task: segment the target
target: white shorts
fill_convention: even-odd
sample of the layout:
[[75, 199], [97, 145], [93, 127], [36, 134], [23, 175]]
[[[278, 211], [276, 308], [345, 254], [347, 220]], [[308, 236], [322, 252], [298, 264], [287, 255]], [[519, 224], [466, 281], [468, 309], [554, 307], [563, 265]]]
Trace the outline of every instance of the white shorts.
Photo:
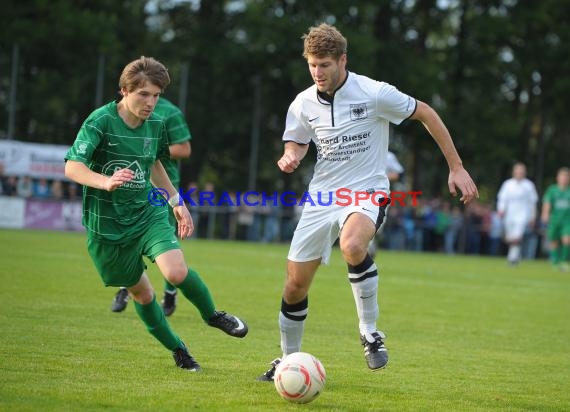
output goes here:
[[289, 260], [295, 262], [306, 262], [321, 258], [322, 264], [328, 264], [333, 245], [339, 236], [345, 222], [352, 213], [360, 213], [368, 216], [375, 225], [377, 230], [383, 222], [386, 214], [386, 209], [389, 202], [385, 204], [381, 201], [375, 202], [371, 199], [360, 201], [358, 206], [353, 204], [348, 206], [333, 204], [327, 206], [306, 204], [293, 236], [288, 256]]
[[526, 218], [520, 219], [515, 218], [515, 219], [507, 217], [504, 222], [504, 236], [506, 241], [510, 241], [522, 239], [524, 235], [528, 222]]

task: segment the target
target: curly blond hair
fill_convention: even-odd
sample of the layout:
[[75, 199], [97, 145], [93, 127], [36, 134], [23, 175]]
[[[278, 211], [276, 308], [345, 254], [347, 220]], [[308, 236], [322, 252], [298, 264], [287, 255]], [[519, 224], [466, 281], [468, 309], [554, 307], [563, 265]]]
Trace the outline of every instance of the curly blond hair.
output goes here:
[[318, 26], [310, 28], [308, 33], [305, 34], [301, 37], [304, 41], [304, 47], [303, 56], [307, 59], [309, 55], [312, 55], [320, 58], [330, 56], [337, 59], [347, 52], [347, 40], [335, 27], [324, 23], [323, 23]]
[[140, 56], [142, 57], [131, 62], [125, 66], [119, 80], [119, 88], [125, 88], [130, 92], [138, 88], [143, 87], [147, 81], [163, 90], [169, 85], [170, 79], [168, 71], [164, 65], [160, 62], [151, 57]]

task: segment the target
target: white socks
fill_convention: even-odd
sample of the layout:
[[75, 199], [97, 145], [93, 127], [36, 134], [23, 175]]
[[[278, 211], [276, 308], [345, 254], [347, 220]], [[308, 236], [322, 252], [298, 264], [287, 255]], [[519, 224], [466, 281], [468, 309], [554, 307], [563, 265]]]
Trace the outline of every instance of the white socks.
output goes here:
[[361, 335], [374, 332], [378, 329], [376, 324], [379, 314], [379, 308], [377, 300], [378, 284], [378, 272], [375, 264], [368, 254], [363, 262], [356, 266], [348, 265], [348, 276], [351, 286], [356, 306], [357, 313], [359, 320], [359, 330]]
[[304, 322], [307, 316], [308, 310], [308, 297], [302, 300], [302, 301], [295, 304], [289, 304], [282, 300], [281, 310], [279, 314], [279, 324], [281, 336], [281, 347], [284, 357], [289, 354], [300, 351], [301, 347], [302, 338], [304, 330]]
[[509, 262], [517, 262], [520, 260], [521, 256], [521, 246], [518, 244], [514, 244], [509, 246], [507, 258]]

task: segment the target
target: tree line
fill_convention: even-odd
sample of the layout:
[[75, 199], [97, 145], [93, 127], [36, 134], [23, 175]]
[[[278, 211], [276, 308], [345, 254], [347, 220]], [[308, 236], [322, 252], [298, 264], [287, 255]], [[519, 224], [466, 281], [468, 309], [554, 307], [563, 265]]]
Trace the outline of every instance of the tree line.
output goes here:
[[[297, 93], [312, 84], [302, 53], [301, 35], [311, 26], [324, 21], [337, 26], [348, 39], [348, 70], [396, 85], [399, 89], [432, 105], [446, 122], [467, 167], [480, 185], [483, 199], [492, 200], [502, 180], [508, 177], [512, 163], [522, 160], [540, 190], [553, 181], [556, 170], [570, 160], [570, 117], [565, 114], [570, 88], [568, 79], [570, 27], [564, 19], [570, 14], [570, 2], [559, 0], [528, 2], [513, 0], [328, 0], [207, 0], [97, 0], [35, 0], [23, 1], [7, 0], [3, 8], [3, 23], [0, 29], [0, 138], [71, 145], [84, 118], [96, 107], [117, 97], [119, 73], [126, 63], [142, 55], [153, 56], [168, 66], [173, 81], [164, 95], [182, 107], [193, 134], [193, 156], [182, 165], [182, 181], [210, 182], [223, 189], [302, 190], [314, 163], [308, 157], [301, 172], [289, 177], [281, 174], [274, 165], [282, 150], [281, 136], [287, 107]], [[410, 122], [394, 128], [390, 147], [406, 167], [406, 179], [411, 188], [432, 196], [447, 195], [447, 168], [435, 145], [420, 125]]]

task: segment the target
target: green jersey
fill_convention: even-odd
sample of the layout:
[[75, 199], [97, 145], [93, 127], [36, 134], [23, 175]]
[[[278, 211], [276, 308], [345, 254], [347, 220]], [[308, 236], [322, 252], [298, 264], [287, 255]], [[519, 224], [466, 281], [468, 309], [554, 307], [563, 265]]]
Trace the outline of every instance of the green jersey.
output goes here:
[[565, 189], [561, 189], [557, 184], [549, 186], [543, 197], [543, 203], [549, 203], [551, 208], [550, 215], [550, 221], [557, 222], [570, 221], [570, 187], [566, 187]]
[[117, 104], [113, 101], [91, 113], [81, 127], [74, 143], [67, 153], [65, 159], [82, 162], [93, 171], [110, 177], [117, 169], [128, 168], [134, 172], [134, 179], [111, 192], [84, 186], [83, 191], [83, 224], [87, 230], [88, 236], [109, 242], [118, 243], [141, 235], [154, 220], [168, 218], [168, 207], [154, 207], [148, 200], [149, 192], [152, 188], [150, 181], [151, 168], [158, 158], [169, 155], [165, 124], [162, 119], [153, 114], [138, 127], [133, 129], [126, 125], [117, 112]]
[[[156, 105], [153, 113], [162, 118], [166, 126], [167, 136], [169, 145], [182, 143], [191, 140], [191, 135], [183, 114], [179, 108], [165, 98], [160, 97]], [[170, 158], [170, 154], [159, 157], [173, 185], [178, 189], [180, 181], [179, 166], [179, 161]]]

